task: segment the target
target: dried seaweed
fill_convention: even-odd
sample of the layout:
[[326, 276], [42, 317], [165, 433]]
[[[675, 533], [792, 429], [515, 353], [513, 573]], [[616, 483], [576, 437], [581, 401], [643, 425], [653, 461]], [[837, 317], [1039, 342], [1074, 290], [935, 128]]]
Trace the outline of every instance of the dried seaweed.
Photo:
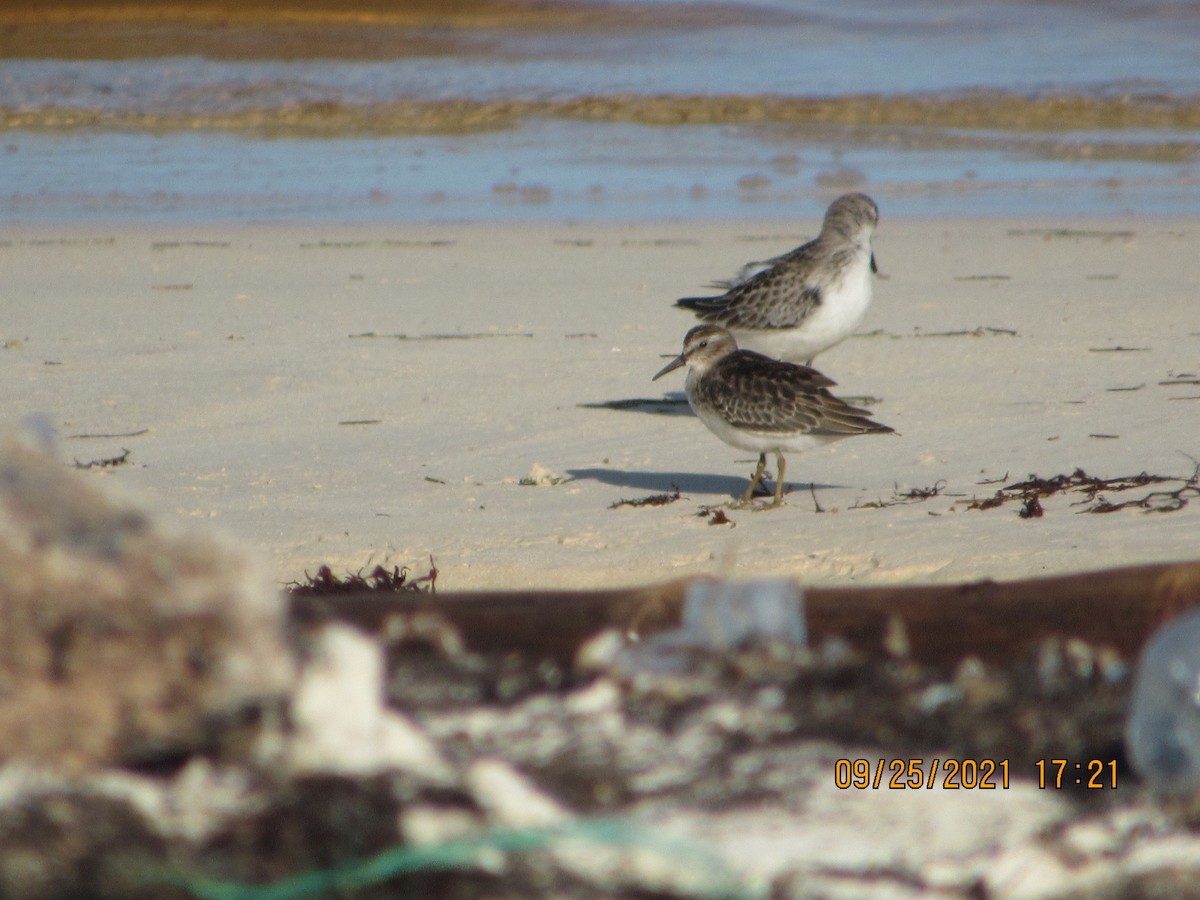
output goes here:
[[856, 502], [848, 509], [880, 509], [892, 506], [910, 504], [924, 501], [944, 494], [947, 484], [946, 480], [938, 480], [933, 486], [925, 488], [915, 488], [902, 492], [898, 489], [898, 485], [894, 485], [892, 497], [886, 500], [880, 499], [863, 503]]
[[1036, 493], [1025, 496], [1022, 507], [1018, 514], [1020, 518], [1028, 519], [1031, 518], [1041, 518], [1044, 514], [1044, 510], [1042, 506], [1038, 495]]
[[996, 335], [1017, 337], [1018, 333], [1015, 329], [986, 326], [977, 326], [976, 328], [939, 332], [924, 332], [917, 330], [913, 336], [918, 337], [928, 338], [937, 337], [958, 337], [962, 336], [979, 337], [990, 335]]
[[736, 522], [728, 517], [723, 508], [716, 506], [701, 506], [696, 514], [700, 518], [708, 518], [707, 524], [712, 525], [728, 525], [731, 527], [736, 527]]
[[107, 439], [142, 436], [149, 432], [149, 428], [143, 428], [136, 431], [117, 433], [81, 433], [68, 435], [66, 439]]
[[414, 335], [403, 333], [391, 333], [385, 334], [371, 331], [347, 335], [351, 339], [390, 339], [404, 341], [459, 341], [501, 338], [534, 338], [533, 332], [487, 332], [465, 333], [433, 333]]
[[106, 468], [122, 465], [126, 463], [131, 452], [129, 449], [122, 448], [122, 453], [115, 456], [92, 460], [86, 463], [82, 463], [78, 459], [74, 459], [74, 467], [78, 469]]
[[394, 566], [390, 571], [377, 564], [371, 572], [364, 576], [362, 570], [340, 577], [335, 575], [327, 564], [320, 566], [315, 576], [309, 575], [308, 570], [304, 571], [304, 582], [293, 581], [286, 584], [285, 589], [292, 595], [305, 596], [347, 594], [360, 591], [397, 592], [421, 592], [436, 593], [436, 581], [439, 573], [431, 556], [429, 570], [426, 575], [410, 579], [408, 567]]
[[166, 249], [175, 249], [183, 247], [226, 248], [231, 247], [231, 242], [227, 241], [190, 240], [188, 241], [160, 241], [152, 242], [151, 249], [155, 251], [160, 251]]
[[662, 506], [681, 500], [681, 491], [676, 484], [671, 484], [672, 491], [652, 495], [637, 499], [622, 499], [610, 504], [609, 509], [614, 509], [627, 506], [637, 508], [651, 506]]
[[1091, 506], [1080, 511], [1091, 513], [1109, 513], [1132, 507], [1143, 509], [1148, 512], [1174, 512], [1185, 507], [1191, 499], [1200, 499], [1200, 464], [1198, 464], [1192, 475], [1179, 489], [1171, 491], [1154, 491], [1141, 498], [1113, 504], [1100, 495], [1094, 495]]
[[911, 335], [906, 335], [890, 332], [880, 329], [869, 332], [856, 333], [851, 336], [860, 338], [875, 337], [888, 337], [894, 339], [909, 337], [923, 338], [1004, 336], [1017, 337], [1018, 333], [1015, 329], [980, 325], [972, 329], [965, 329], [937, 332], [926, 332], [915, 326]]
[[[1020, 518], [1040, 518], [1046, 513], [1041, 504], [1042, 498], [1064, 493], [1081, 493], [1087, 498], [1072, 505], [1091, 504], [1079, 512], [1096, 513], [1108, 513], [1131, 507], [1141, 508], [1147, 511], [1170, 512], [1184, 508], [1190, 499], [1200, 497], [1200, 464], [1196, 469], [1190, 477], [1153, 475], [1145, 472], [1139, 474], [1106, 479], [1090, 475], [1078, 467], [1069, 475], [1058, 475], [1047, 479], [1031, 474], [1027, 480], [1006, 485], [990, 497], [965, 501], [968, 509], [981, 510], [993, 509], [1010, 502], [1022, 503]], [[1158, 483], [1181, 481], [1184, 486], [1174, 491], [1154, 491], [1139, 499], [1113, 504], [1103, 498], [1102, 492], [1119, 492]], [[985, 481], [980, 484], [993, 484], [997, 481]]]

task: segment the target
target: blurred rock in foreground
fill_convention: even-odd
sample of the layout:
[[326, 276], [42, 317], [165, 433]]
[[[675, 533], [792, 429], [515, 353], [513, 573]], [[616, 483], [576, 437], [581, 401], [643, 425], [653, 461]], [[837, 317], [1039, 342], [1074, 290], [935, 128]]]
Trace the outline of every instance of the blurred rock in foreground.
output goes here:
[[157, 766], [212, 747], [219, 723], [278, 703], [292, 680], [293, 662], [284, 642], [285, 607], [264, 568], [211, 537], [186, 533], [151, 519], [133, 507], [110, 498], [39, 445], [32, 432], [0, 435], [0, 762], [24, 760], [61, 772], [76, 773], [107, 766]]

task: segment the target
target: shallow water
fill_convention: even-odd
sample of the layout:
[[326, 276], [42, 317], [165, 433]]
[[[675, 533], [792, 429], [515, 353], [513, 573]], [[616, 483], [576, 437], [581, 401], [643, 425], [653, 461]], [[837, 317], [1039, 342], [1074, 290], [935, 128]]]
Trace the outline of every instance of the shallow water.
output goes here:
[[794, 146], [742, 129], [711, 126], [690, 128], [684, 142], [673, 130], [621, 124], [584, 125], [541, 121], [508, 131], [478, 135], [369, 138], [251, 140], [228, 134], [174, 134], [163, 136], [116, 133], [9, 135], [7, 161], [19, 161], [20, 183], [0, 175], [0, 209], [10, 222], [113, 221], [186, 222], [525, 220], [556, 219], [815, 218], [831, 197], [848, 190], [867, 189], [893, 215], [1110, 213], [1129, 212], [1188, 215], [1196, 211], [1200, 179], [1185, 166], [1123, 161], [1090, 163], [1029, 159], [1002, 151], [918, 150], [895, 152], [886, 147]]
[[811, 216], [832, 195], [851, 188], [870, 191], [892, 215], [1108, 213], [1190, 214], [1200, 200], [1200, 6], [1181, 2], [1117, 3], [923, 2], [818, 4], [777, 1], [738, 7], [744, 14], [669, 19], [652, 27], [408, 29], [404, 47], [381, 58], [281, 58], [267, 40], [234, 57], [160, 55], [106, 59], [8, 58], [0, 62], [0, 119], [5, 128], [0, 166], [0, 212], [9, 222], [180, 221], [707, 218]]

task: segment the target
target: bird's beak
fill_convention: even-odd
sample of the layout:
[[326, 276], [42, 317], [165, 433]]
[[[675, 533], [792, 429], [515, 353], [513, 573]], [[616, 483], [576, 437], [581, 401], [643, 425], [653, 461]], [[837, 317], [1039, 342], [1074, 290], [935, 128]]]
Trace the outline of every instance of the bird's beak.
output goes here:
[[657, 380], [663, 376], [676, 369], [686, 365], [686, 361], [685, 356], [681, 353], [656, 374], [651, 380]]

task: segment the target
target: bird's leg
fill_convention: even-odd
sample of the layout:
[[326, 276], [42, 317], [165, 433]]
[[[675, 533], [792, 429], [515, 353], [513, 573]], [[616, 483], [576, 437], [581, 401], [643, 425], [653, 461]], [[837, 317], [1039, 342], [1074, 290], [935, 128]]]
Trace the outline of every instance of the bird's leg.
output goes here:
[[741, 499], [741, 504], [747, 504], [751, 502], [755, 490], [763, 478], [766, 461], [765, 451], [760, 455], [757, 467], [748, 487]]
[[777, 450], [776, 452], [778, 467], [774, 500], [770, 508], [778, 507], [782, 504], [785, 470], [785, 460], [782, 452]]

